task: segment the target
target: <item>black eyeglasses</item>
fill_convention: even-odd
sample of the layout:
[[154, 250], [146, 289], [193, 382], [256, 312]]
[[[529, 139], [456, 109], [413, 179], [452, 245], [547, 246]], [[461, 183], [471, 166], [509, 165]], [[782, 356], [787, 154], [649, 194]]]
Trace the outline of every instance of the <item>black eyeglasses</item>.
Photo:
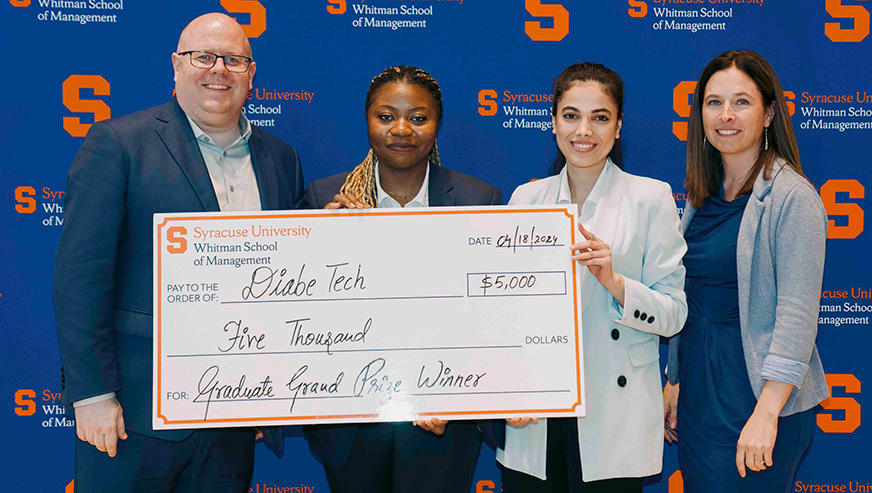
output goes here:
[[213, 53], [202, 51], [186, 51], [177, 53], [179, 56], [190, 55], [190, 62], [192, 66], [202, 69], [211, 69], [215, 64], [219, 58], [222, 59], [225, 67], [229, 72], [243, 73], [248, 70], [252, 59], [241, 55], [218, 55]]

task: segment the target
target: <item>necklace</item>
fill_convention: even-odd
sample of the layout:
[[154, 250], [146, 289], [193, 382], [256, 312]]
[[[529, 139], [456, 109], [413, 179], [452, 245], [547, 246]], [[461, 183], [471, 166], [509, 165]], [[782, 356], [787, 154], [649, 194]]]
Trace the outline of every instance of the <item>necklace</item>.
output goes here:
[[391, 191], [385, 189], [384, 191], [389, 195], [394, 198], [404, 202], [410, 200], [411, 196], [412, 197], [411, 193], [406, 194], [402, 194]]

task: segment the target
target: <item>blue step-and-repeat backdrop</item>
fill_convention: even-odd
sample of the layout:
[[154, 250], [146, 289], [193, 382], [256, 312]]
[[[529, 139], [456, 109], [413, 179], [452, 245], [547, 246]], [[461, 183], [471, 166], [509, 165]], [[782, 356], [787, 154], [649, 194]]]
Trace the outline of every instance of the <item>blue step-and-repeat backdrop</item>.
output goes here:
[[[441, 83], [446, 111], [438, 139], [443, 164], [501, 187], [506, 199], [519, 184], [545, 175], [556, 150], [548, 110], [552, 79], [571, 62], [598, 61], [616, 70], [626, 82], [626, 97], [622, 136], [627, 171], [670, 182], [679, 210], [685, 207], [683, 188], [686, 128], [694, 82], [709, 59], [728, 49], [751, 48], [765, 55], [780, 76], [793, 117], [804, 170], [819, 190], [831, 221], [817, 341], [833, 394], [819, 414], [813, 444], [798, 473], [794, 491], [872, 491], [869, 444], [872, 436], [862, 417], [870, 401], [861, 387], [872, 380], [872, 363], [866, 350], [872, 343], [872, 265], [869, 261], [870, 233], [865, 231], [865, 185], [872, 183], [872, 43], [869, 0], [192, 0], [188, 1], [103, 0], [0, 0], [0, 267], [0, 401], [5, 401], [0, 422], [5, 432], [5, 491], [72, 492], [74, 413], [60, 404], [60, 359], [51, 294], [53, 259], [63, 220], [62, 200], [68, 168], [91, 123], [166, 102], [173, 92], [171, 57], [183, 26], [199, 14], [219, 10], [237, 18], [250, 36], [258, 71], [245, 111], [250, 119], [298, 148], [307, 182], [354, 167], [368, 152], [363, 100], [371, 78], [390, 65], [407, 64], [425, 68]], [[325, 475], [297, 429], [288, 428], [285, 457], [279, 460], [259, 444], [252, 492], [326, 493]], [[646, 481], [646, 492], [682, 492], [675, 447], [667, 445], [663, 474]], [[501, 491], [493, 451], [483, 447], [472, 491]]]

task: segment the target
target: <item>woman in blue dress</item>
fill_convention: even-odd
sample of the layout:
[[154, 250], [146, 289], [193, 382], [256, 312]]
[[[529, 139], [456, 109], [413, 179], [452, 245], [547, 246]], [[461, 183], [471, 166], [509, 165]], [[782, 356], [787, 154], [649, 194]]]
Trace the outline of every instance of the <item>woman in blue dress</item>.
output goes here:
[[681, 224], [689, 250], [685, 257], [688, 318], [683, 332], [670, 340], [669, 382], [664, 391], [667, 441], [678, 440], [679, 461], [686, 491], [787, 491], [813, 434], [815, 406], [830, 395], [815, 343], [824, 260], [827, 220], [820, 198], [802, 172], [790, 116], [778, 78], [767, 61], [755, 52], [745, 50], [724, 52], [709, 63], [703, 71], [694, 94], [688, 133], [686, 186], [689, 203]]

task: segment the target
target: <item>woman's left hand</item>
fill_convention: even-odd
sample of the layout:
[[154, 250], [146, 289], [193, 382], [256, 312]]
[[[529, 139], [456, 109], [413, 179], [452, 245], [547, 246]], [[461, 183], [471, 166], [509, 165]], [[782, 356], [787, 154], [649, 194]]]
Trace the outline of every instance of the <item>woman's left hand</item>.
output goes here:
[[622, 307], [624, 302], [624, 280], [622, 275], [613, 272], [610, 246], [587, 230], [579, 223], [578, 228], [585, 240], [574, 244], [570, 248], [573, 253], [571, 259], [588, 268], [590, 272], [613, 296]]
[[443, 435], [446, 426], [449, 421], [445, 420], [441, 420], [437, 418], [433, 418], [429, 420], [422, 420], [414, 421], [413, 424], [436, 435]]
[[746, 467], [755, 472], [764, 470], [773, 465], [773, 450], [777, 435], [777, 429], [779, 416], [793, 389], [792, 384], [770, 380], [766, 380], [761, 391], [757, 404], [752, 414], [741, 431], [737, 446], [736, 465], [740, 476], [744, 478], [746, 474]]
[[740, 476], [744, 478], [746, 473], [745, 467], [756, 472], [762, 471], [773, 465], [772, 454], [777, 434], [778, 414], [772, 414], [756, 408], [742, 430], [737, 445], [736, 465]]

